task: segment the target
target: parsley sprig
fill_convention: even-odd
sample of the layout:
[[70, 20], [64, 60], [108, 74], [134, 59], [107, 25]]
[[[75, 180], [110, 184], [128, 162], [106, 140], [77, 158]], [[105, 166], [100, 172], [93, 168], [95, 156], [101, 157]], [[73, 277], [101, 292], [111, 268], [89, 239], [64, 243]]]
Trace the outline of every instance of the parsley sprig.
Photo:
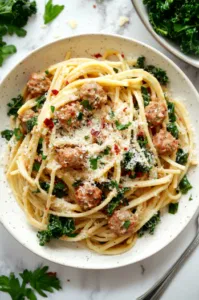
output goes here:
[[38, 268], [34, 271], [25, 270], [19, 274], [20, 278], [16, 277], [16, 276], [13, 272], [8, 276], [0, 276], [0, 291], [10, 294], [12, 300], [23, 300], [28, 299], [33, 300], [37, 300], [36, 293], [43, 297], [48, 297], [46, 292], [52, 293], [56, 290], [60, 290], [61, 288], [60, 280], [57, 278], [56, 273], [48, 272], [48, 266]]
[[64, 9], [64, 5], [53, 5], [53, 4], [52, 0], [50, 0], [46, 3], [45, 8], [44, 19], [44, 23], [47, 24], [54, 20], [63, 10]]

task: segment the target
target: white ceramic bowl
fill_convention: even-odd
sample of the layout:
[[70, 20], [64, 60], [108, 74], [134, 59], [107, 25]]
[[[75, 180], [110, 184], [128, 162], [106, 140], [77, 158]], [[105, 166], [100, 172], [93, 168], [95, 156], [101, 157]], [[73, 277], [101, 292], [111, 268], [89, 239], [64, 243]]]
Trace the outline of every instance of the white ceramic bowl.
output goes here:
[[148, 30], [159, 43], [165, 48], [173, 54], [184, 61], [198, 68], [199, 68], [199, 57], [192, 55], [187, 55], [183, 53], [180, 49], [180, 47], [171, 41], [157, 34], [154, 30], [152, 26], [149, 21], [148, 14], [146, 8], [147, 7], [143, 4], [143, 0], [131, 0], [140, 18], [145, 26]]
[[[188, 201], [189, 195], [183, 196], [179, 206], [179, 211], [175, 216], [167, 213], [163, 214], [161, 222], [153, 236], [148, 235], [138, 240], [134, 248], [124, 254], [115, 256], [102, 256], [82, 247], [79, 245], [58, 241], [54, 241], [46, 247], [39, 246], [35, 231], [27, 222], [25, 215], [18, 206], [11, 191], [6, 182], [4, 171], [1, 165], [0, 174], [0, 220], [10, 233], [23, 245], [35, 253], [49, 260], [64, 265], [82, 268], [95, 269], [104, 269], [113, 268], [130, 264], [141, 260], [157, 252], [173, 240], [184, 228], [197, 210], [199, 203], [198, 199], [199, 191], [198, 179], [199, 177], [199, 168], [190, 171], [189, 178], [194, 187], [191, 191], [194, 201]], [[17, 95], [25, 85], [29, 77], [31, 72], [45, 69], [50, 65], [56, 62], [63, 60], [67, 51], [71, 51], [73, 57], [89, 57], [93, 54], [112, 48], [123, 52], [125, 56], [136, 57], [142, 55], [146, 56], [148, 64], [154, 64], [165, 69], [170, 79], [169, 89], [173, 92], [173, 96], [183, 100], [187, 100], [187, 105], [190, 112], [193, 125], [197, 128], [199, 105], [198, 101], [199, 97], [196, 90], [190, 81], [174, 63], [156, 50], [148, 46], [137, 41], [117, 36], [98, 34], [91, 34], [72, 37], [57, 41], [41, 48], [35, 51], [28, 56], [13, 69], [4, 80], [0, 86], [0, 93], [1, 97], [0, 104], [0, 132], [8, 127], [9, 121], [7, 115], [7, 104], [11, 98]], [[2, 161], [6, 144], [4, 140], [1, 140], [0, 148]]]

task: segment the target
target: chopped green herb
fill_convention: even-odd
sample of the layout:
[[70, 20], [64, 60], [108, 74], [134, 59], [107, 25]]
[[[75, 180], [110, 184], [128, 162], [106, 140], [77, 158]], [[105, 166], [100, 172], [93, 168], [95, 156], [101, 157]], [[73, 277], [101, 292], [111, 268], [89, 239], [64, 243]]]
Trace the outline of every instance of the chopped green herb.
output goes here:
[[50, 185], [48, 182], [44, 182], [40, 181], [39, 183], [41, 188], [48, 193]]
[[144, 224], [142, 228], [138, 231], [138, 236], [141, 237], [146, 233], [148, 232], [149, 234], [153, 235], [155, 231], [156, 226], [159, 224], [160, 220], [160, 212], [159, 212], [155, 214], [149, 221]]
[[36, 161], [34, 161], [33, 168], [32, 170], [38, 172], [40, 168], [41, 164], [40, 162]]
[[48, 155], [44, 155], [42, 152], [42, 160], [46, 160], [47, 156]]
[[109, 114], [111, 119], [113, 119], [115, 117], [115, 113], [111, 110], [111, 112]]
[[72, 118], [70, 118], [67, 120], [67, 124], [70, 126], [72, 123]]
[[33, 117], [26, 122], [27, 130], [29, 132], [31, 132], [35, 125], [37, 125], [37, 119], [38, 119], [36, 115], [35, 117]]
[[18, 111], [22, 105], [23, 105], [24, 101], [23, 97], [20, 95], [19, 94], [16, 98], [12, 98], [10, 103], [8, 103], [9, 110], [8, 111], [8, 116], [12, 116], [17, 117], [18, 115]]
[[169, 209], [168, 209], [170, 214], [176, 214], [178, 210], [179, 203], [170, 203], [169, 205]]
[[46, 100], [46, 95], [45, 94], [39, 97], [34, 101], [36, 101], [36, 105], [37, 109], [43, 108], [42, 107], [43, 105]]
[[89, 160], [91, 169], [94, 170], [96, 170], [98, 167], [98, 163], [99, 157], [93, 158], [95, 157], [91, 157]]
[[80, 104], [86, 109], [90, 111], [93, 109], [88, 100], [82, 100]]
[[2, 139], [3, 138], [4, 138], [8, 141], [11, 139], [14, 133], [13, 130], [5, 130], [1, 132]]
[[193, 199], [192, 195], [190, 195], [189, 200], [190, 201], [194, 200]]
[[115, 124], [117, 129], [121, 131], [126, 130], [131, 124], [131, 122], [129, 122], [126, 124], [122, 124], [118, 121], [116, 121]]
[[71, 218], [60, 217], [52, 215], [50, 215], [49, 223], [47, 227], [47, 230], [41, 231], [38, 232], [37, 237], [39, 238], [39, 242], [40, 246], [44, 246], [46, 243], [50, 242], [50, 240], [54, 238], [57, 239], [65, 235], [66, 236], [73, 237], [77, 235], [78, 234], [74, 233], [76, 229], [74, 220]]
[[141, 90], [144, 103], [144, 107], [145, 106], [149, 105], [151, 99], [150, 98], [150, 92], [149, 94], [148, 89], [143, 86], [142, 85]]
[[182, 150], [184, 149], [178, 149], [177, 153], [176, 154], [176, 161], [178, 164], [185, 165], [187, 163], [188, 157], [188, 153], [186, 153]]
[[71, 185], [75, 188], [79, 187], [82, 183], [82, 180], [77, 180]]
[[37, 292], [41, 297], [47, 298], [48, 296], [45, 292], [53, 293], [54, 289], [59, 291], [61, 288], [60, 281], [57, 277], [55, 272], [48, 272], [48, 266], [43, 267], [39, 267], [34, 271], [25, 270], [19, 274], [22, 280], [16, 277], [14, 273], [12, 273], [8, 276], [3, 276], [5, 275], [0, 276], [0, 291], [6, 293], [10, 295], [11, 299], [16, 300], [25, 300], [23, 299], [37, 300], [35, 293]]
[[49, 70], [45, 70], [46, 75], [49, 75], [50, 74]]
[[108, 146], [107, 146], [102, 153], [102, 155], [109, 155], [110, 153], [111, 148]]
[[127, 229], [129, 228], [131, 224], [130, 220], [126, 220], [123, 225], [124, 228]]
[[168, 123], [167, 125], [167, 129], [177, 140], [179, 136], [179, 132], [178, 128], [175, 123]]
[[87, 140], [91, 137], [87, 135], [88, 136], [84, 136], [84, 139]]
[[43, 138], [40, 138], [38, 143], [37, 152], [39, 154], [43, 154], [42, 147], [43, 142]]
[[113, 68], [114, 72], [117, 73], [119, 72], [117, 68]]
[[179, 188], [182, 194], [186, 194], [192, 187], [192, 186], [188, 180], [186, 174], [182, 179], [179, 184]]
[[53, 114], [55, 110], [55, 106], [50, 106], [51, 111]]
[[48, 0], [48, 1], [45, 6], [45, 10], [43, 18], [44, 18], [44, 24], [47, 24], [54, 20], [63, 10], [64, 9], [64, 5], [53, 5], [52, 0]]
[[144, 148], [148, 143], [147, 137], [142, 136], [138, 136], [137, 139], [138, 142], [141, 148]]
[[17, 141], [20, 141], [23, 136], [23, 134], [20, 129], [21, 128], [15, 128], [14, 131], [14, 135]]
[[81, 121], [83, 118], [83, 113], [81, 112], [79, 112], [77, 118], [78, 121]]

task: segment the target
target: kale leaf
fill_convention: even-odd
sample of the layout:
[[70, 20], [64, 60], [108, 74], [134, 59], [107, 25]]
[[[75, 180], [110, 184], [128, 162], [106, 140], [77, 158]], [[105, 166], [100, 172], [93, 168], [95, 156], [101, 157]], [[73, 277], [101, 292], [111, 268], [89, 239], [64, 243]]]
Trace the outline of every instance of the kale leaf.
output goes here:
[[142, 228], [138, 231], [138, 236], [141, 237], [147, 232], [152, 235], [153, 235], [156, 227], [160, 221], [160, 212], [159, 212], [155, 214], [149, 221], [144, 224]]
[[165, 1], [161, 0], [143, 0], [143, 1], [147, 8], [149, 16], [149, 20], [154, 29], [156, 33], [173, 41], [178, 44], [182, 51], [187, 54], [192, 54], [199, 55], [199, 35], [198, 18], [199, 4], [198, 0], [180, 0], [176, 1], [170, 0]]
[[17, 117], [18, 115], [18, 111], [23, 104], [24, 104], [24, 100], [22, 96], [20, 95], [19, 94], [16, 98], [12, 98], [10, 102], [7, 106], [9, 107], [8, 114], [8, 116], [12, 116]]
[[37, 235], [38, 239], [39, 237], [39, 242], [41, 246], [43, 246], [47, 243], [51, 241], [50, 240], [54, 238], [58, 239], [63, 236], [65, 235], [70, 237], [74, 237], [78, 234], [74, 233], [76, 229], [75, 228], [75, 224], [73, 219], [71, 218], [60, 217], [52, 215], [50, 215], [49, 222], [48, 227], [47, 225], [47, 230], [39, 231]]
[[142, 85], [141, 90], [142, 95], [144, 102], [144, 106], [145, 106], [149, 105], [150, 99], [151, 101], [150, 96], [150, 92], [149, 94], [148, 89], [143, 86]]
[[176, 161], [178, 164], [185, 165], [187, 163], [188, 157], [189, 154], [185, 152], [184, 151], [184, 150], [180, 148], [180, 150], [179, 148], [176, 154]]
[[187, 178], [186, 174], [182, 179], [179, 184], [179, 188], [182, 194], [186, 194], [192, 187], [192, 186]]
[[172, 122], [173, 123], [168, 123], [167, 125], [167, 129], [173, 136], [173, 138], [174, 136], [177, 140], [179, 136], [179, 131], [177, 127], [176, 123]]

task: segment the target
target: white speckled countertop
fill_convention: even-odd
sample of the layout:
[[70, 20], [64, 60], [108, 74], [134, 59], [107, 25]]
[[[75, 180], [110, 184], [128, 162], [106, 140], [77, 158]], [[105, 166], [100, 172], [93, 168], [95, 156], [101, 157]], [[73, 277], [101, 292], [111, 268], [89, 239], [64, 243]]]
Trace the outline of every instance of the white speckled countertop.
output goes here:
[[[139, 263], [118, 269], [102, 271], [91, 271], [75, 269], [67, 267], [63, 267], [47, 261], [33, 254], [22, 246], [0, 225], [0, 274], [9, 274], [10, 271], [19, 272], [25, 268], [35, 268], [40, 264], [49, 265], [51, 270], [57, 272], [62, 282], [63, 290], [49, 297], [49, 299], [73, 299], [84, 300], [88, 299], [95, 300], [113, 300], [134, 299], [146, 291], [172, 264], [177, 259], [193, 237], [196, 229], [195, 224], [195, 219], [193, 219], [184, 231], [178, 238], [163, 250], [150, 258]], [[8, 59], [0, 70], [0, 79], [1, 81], [4, 77], [15, 64], [34, 49], [56, 39], [76, 34], [94, 32], [115, 33], [131, 37], [144, 42], [158, 49], [176, 62], [187, 75], [199, 90], [199, 70], [182, 62], [170, 54], [157, 43], [146, 30], [140, 21], [133, 8], [130, 0], [104, 0], [99, 1], [89, 0], [75, 0], [71, 1], [59, 0], [53, 1], [60, 4], [65, 4], [65, 10], [54, 22], [45, 28], [42, 28], [43, 23], [42, 18], [45, 0], [38, 0], [39, 6], [37, 16], [32, 18], [27, 26], [28, 34], [25, 38], [8, 37], [7, 41], [16, 45], [18, 50], [17, 54]], [[166, 300], [186, 299], [199, 300], [199, 287], [198, 283], [199, 265], [199, 247], [191, 256], [175, 277], [161, 299]], [[129, 19], [129, 23], [122, 27], [119, 26], [119, 16], [127, 16]], [[76, 21], [77, 26], [74, 30], [67, 23], [71, 21]], [[0, 300], [9, 299], [5, 294], [0, 293]]]

